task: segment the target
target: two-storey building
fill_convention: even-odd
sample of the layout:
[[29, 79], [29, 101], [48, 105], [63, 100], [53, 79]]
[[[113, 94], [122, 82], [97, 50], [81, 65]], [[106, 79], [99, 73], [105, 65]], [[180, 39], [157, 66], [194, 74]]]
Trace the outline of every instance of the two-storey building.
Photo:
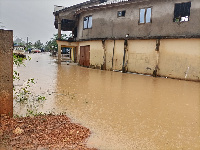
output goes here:
[[66, 46], [71, 47], [75, 58], [80, 65], [95, 68], [99, 68], [107, 70], [119, 70], [125, 72], [131, 72], [169, 77], [173, 78], [200, 81], [200, 16], [200, 0], [91, 0], [86, 2], [79, 4], [54, 12], [55, 20], [55, 26], [58, 30], [58, 34], [61, 35], [61, 30], [66, 31], [72, 31], [74, 37], [65, 42], [58, 39], [59, 54], [62, 46]]

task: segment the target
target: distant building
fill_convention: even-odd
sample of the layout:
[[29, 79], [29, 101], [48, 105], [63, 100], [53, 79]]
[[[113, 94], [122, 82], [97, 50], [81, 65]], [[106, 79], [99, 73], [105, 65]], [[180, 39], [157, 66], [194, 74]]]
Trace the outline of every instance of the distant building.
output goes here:
[[13, 51], [13, 55], [14, 54], [17, 56], [24, 58], [26, 57], [25, 52], [25, 46], [18, 46], [14, 45]]
[[72, 31], [73, 37], [66, 41], [58, 40], [58, 57], [60, 58], [62, 46], [72, 48], [72, 53], [80, 65], [93, 68], [99, 68], [107, 70], [116, 70], [126, 72], [130, 72], [148, 74], [155, 76], [164, 76], [173, 78], [200, 81], [200, 25], [199, 27], [200, 21], [199, 17], [200, 11], [200, 0], [144, 0], [91, 0], [86, 2], [62, 9], [54, 12], [55, 20], [54, 24], [56, 29], [58, 29], [58, 35], [60, 35], [61, 31]]
[[14, 50], [13, 48], [14, 51], [19, 50], [23, 50], [24, 51], [25, 50], [25, 46], [14, 46]]

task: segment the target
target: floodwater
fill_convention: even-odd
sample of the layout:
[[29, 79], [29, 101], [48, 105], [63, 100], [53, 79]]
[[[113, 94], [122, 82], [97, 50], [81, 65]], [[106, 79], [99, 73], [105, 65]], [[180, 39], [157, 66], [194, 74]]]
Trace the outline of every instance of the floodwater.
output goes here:
[[[79, 123], [88, 128], [92, 131], [92, 135], [88, 140], [88, 145], [103, 150], [189, 150], [200, 150], [200, 82], [194, 82], [162, 78], [154, 78], [150, 76], [146, 76], [126, 73], [98, 70], [81, 67], [73, 64], [62, 63], [61, 65], [57, 65], [47, 52], [46, 54], [31, 54], [32, 61], [25, 61], [26, 67], [15, 68], [20, 72], [21, 78], [20, 82], [15, 82], [16, 87], [20, 87], [27, 78], [34, 78], [37, 83], [31, 87], [35, 95], [39, 94], [44, 96], [48, 99], [43, 103], [43, 107], [38, 108], [38, 111], [46, 112], [65, 113], [75, 122]], [[15, 105], [15, 113], [24, 115], [25, 111], [24, 107]]]

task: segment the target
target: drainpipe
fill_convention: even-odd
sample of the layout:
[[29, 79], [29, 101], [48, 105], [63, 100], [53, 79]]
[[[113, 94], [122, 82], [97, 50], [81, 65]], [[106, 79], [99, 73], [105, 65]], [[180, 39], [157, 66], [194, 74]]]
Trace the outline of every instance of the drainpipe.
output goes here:
[[[58, 15], [58, 39], [59, 40], [57, 41], [61, 40], [61, 20]], [[61, 64], [61, 45], [60, 45], [58, 41], [58, 60], [58, 64]]]

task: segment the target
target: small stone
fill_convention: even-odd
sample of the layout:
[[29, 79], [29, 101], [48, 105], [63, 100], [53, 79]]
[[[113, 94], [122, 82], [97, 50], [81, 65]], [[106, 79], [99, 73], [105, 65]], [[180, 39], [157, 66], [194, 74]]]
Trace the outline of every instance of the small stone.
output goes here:
[[3, 134], [3, 130], [1, 128], [0, 130], [0, 136], [4, 135]]
[[24, 130], [18, 127], [14, 130], [13, 129], [13, 133], [17, 135], [17, 134], [21, 134], [25, 131]]

